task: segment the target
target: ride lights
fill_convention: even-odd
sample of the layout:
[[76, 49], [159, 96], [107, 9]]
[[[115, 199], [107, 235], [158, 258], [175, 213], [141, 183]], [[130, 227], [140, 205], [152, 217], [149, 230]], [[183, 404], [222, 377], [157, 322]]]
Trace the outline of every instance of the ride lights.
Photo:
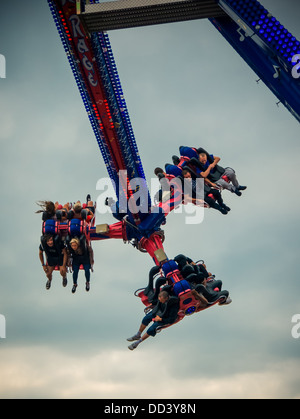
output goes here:
[[196, 311], [196, 307], [195, 306], [192, 306], [188, 307], [185, 311], [185, 315], [191, 315]]
[[291, 61], [294, 55], [300, 52], [300, 44], [298, 40], [274, 17], [256, 0], [242, 0], [238, 1], [234, 0], [226, 0], [220, 2], [230, 6], [233, 11], [250, 27], [252, 28], [256, 35], [257, 35], [289, 66], [291, 66]]

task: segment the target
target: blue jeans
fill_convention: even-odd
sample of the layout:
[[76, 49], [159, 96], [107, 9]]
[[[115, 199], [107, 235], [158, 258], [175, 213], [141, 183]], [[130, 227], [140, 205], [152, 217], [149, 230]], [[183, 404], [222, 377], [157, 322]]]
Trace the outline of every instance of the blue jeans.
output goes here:
[[[74, 265], [73, 263], [72, 267], [73, 271], [73, 283], [76, 284], [77, 284], [78, 275], [79, 271], [80, 265]], [[83, 269], [84, 267], [86, 281], [89, 282], [90, 280], [90, 272], [91, 266], [88, 262], [87, 264], [83, 264]]]
[[[161, 326], [165, 325], [166, 323], [162, 321], [156, 321], [148, 328], [149, 329], [145, 332], [149, 335], [153, 337], [156, 335], [156, 329]], [[142, 323], [143, 325], [148, 326], [154, 316], [153, 316], [152, 312], [150, 312], [143, 318]]]

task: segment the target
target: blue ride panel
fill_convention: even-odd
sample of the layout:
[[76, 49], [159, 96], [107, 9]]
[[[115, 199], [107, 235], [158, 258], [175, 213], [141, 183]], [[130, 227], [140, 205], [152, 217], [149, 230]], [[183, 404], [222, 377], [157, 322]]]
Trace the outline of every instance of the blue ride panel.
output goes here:
[[[118, 137], [120, 147], [127, 172], [128, 181], [139, 178], [139, 188], [143, 188], [147, 193], [145, 196], [147, 203], [147, 213], [151, 205], [151, 200], [142, 164], [128, 112], [116, 66], [113, 55], [108, 36], [106, 33], [92, 33], [91, 38], [95, 57], [100, 73], [103, 86], [106, 92], [106, 96]], [[118, 200], [119, 195], [117, 194]]]
[[300, 42], [280, 24], [280, 22], [274, 17], [256, 0], [245, 0], [241, 1], [231, 0], [220, 0], [218, 3], [228, 15], [228, 17], [209, 19], [213, 24], [260, 78], [300, 123], [300, 78], [295, 77], [295, 69], [296, 57], [300, 52]]

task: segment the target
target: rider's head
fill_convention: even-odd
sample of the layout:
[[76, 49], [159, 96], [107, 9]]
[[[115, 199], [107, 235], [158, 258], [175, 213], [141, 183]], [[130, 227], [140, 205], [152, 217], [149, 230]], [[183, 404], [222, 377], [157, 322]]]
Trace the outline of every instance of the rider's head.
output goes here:
[[74, 251], [78, 250], [79, 246], [80, 246], [80, 242], [78, 238], [74, 238], [70, 241], [70, 245], [71, 247]]
[[207, 156], [206, 153], [202, 152], [200, 153], [199, 154], [199, 159], [200, 163], [205, 164], [206, 164], [207, 160]]
[[45, 235], [45, 241], [47, 245], [47, 246], [52, 247], [54, 245], [53, 236], [49, 234], [50, 235], [46, 234], [48, 235]]
[[184, 178], [191, 178], [191, 174], [189, 170], [184, 169], [182, 172]]
[[80, 202], [77, 202], [74, 206], [74, 211], [75, 213], [80, 214], [82, 209], [82, 206]]
[[169, 298], [169, 295], [167, 291], [161, 291], [158, 296], [158, 298], [161, 303], [165, 303]]

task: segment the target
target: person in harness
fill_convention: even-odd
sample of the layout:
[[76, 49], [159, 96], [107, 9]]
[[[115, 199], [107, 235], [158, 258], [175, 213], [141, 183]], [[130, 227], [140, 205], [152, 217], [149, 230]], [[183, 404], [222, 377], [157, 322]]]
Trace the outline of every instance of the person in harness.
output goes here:
[[238, 181], [235, 171], [229, 167], [224, 168], [219, 165], [221, 158], [208, 153], [204, 148], [200, 147], [196, 149], [195, 148], [180, 146], [180, 153], [184, 153], [188, 155], [191, 159], [190, 161], [194, 167], [198, 176], [201, 176], [208, 179], [222, 189], [226, 189], [238, 196], [242, 195], [241, 191], [246, 189], [246, 186], [241, 186]]
[[[224, 202], [221, 194], [219, 189], [209, 186], [206, 179], [204, 179], [204, 183], [203, 187], [204, 189], [202, 192], [204, 201], [212, 208], [216, 209], [224, 215], [228, 214], [230, 209]], [[184, 182], [184, 194], [190, 196], [193, 200], [197, 206], [197, 187], [196, 180], [192, 178], [192, 176], [189, 169], [183, 169], [182, 174], [184, 179], [188, 179], [189, 180]], [[211, 183], [211, 181], [210, 184], [215, 185]]]
[[73, 206], [68, 213], [68, 219], [74, 219], [72, 218], [83, 220], [87, 220], [85, 221], [89, 222], [94, 218], [95, 210], [95, 206], [89, 195], [87, 195], [86, 203], [82, 204], [79, 200]]
[[73, 282], [72, 293], [76, 292], [78, 276], [81, 265], [82, 265], [85, 273], [86, 283], [86, 291], [90, 291], [90, 271], [94, 262], [93, 259], [93, 251], [91, 247], [86, 243], [86, 239], [83, 233], [80, 238], [75, 237], [70, 240], [68, 244], [68, 252], [71, 259], [71, 263], [73, 272]]
[[[46, 289], [50, 289], [51, 285], [52, 278], [52, 274], [56, 266], [59, 268], [60, 273], [62, 277], [62, 285], [65, 287], [67, 284], [66, 270], [67, 260], [67, 251], [64, 244], [62, 240], [58, 235], [54, 236], [49, 234], [46, 234], [41, 237], [41, 243], [39, 247], [39, 258], [47, 278]], [[46, 262], [44, 259], [44, 252], [46, 256]]]
[[[170, 296], [167, 291], [161, 291], [158, 296], [158, 302], [150, 312], [144, 316], [138, 331], [136, 334], [129, 338], [127, 338], [127, 341], [135, 341], [127, 347], [131, 350], [136, 349], [138, 345], [144, 341], [150, 336], [154, 337], [156, 335], [158, 328], [174, 323], [176, 321], [179, 308], [179, 298], [174, 296]], [[142, 333], [151, 322], [153, 322], [151, 326], [147, 330], [143, 335]]]
[[69, 203], [62, 205], [57, 202], [47, 201], [39, 201], [38, 200], [37, 205], [39, 205], [41, 209], [37, 210], [36, 213], [42, 213], [42, 221], [46, 221], [50, 219], [66, 222], [64, 221], [67, 221], [67, 217], [70, 205]]

